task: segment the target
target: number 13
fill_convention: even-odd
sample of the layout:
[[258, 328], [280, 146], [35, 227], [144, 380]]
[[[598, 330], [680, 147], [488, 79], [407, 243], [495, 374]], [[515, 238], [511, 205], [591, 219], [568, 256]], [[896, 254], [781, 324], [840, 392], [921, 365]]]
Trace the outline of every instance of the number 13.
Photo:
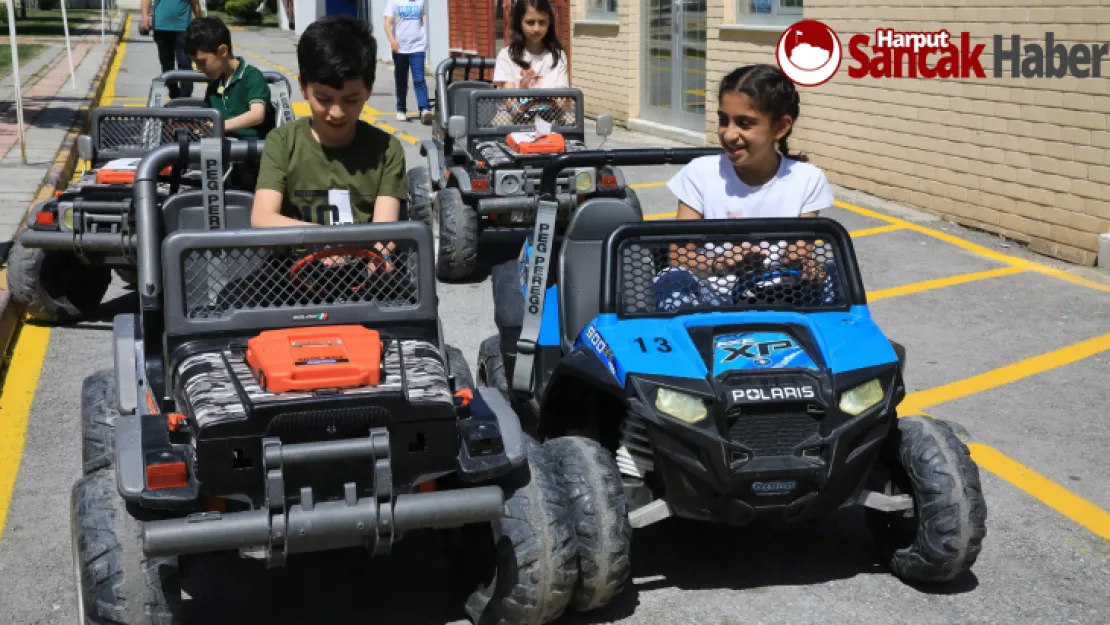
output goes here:
[[[667, 353], [673, 351], [666, 338], [662, 337], [653, 337], [653, 340], [656, 345], [656, 351], [663, 353]], [[648, 351], [646, 343], [642, 337], [636, 337], [635, 342], [639, 345], [641, 352], [645, 353]]]

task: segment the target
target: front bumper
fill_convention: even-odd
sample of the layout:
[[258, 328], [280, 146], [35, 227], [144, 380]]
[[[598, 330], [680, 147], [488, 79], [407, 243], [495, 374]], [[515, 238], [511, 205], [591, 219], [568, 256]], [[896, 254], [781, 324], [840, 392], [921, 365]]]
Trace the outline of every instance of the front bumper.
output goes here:
[[855, 417], [830, 408], [810, 404], [811, 414], [772, 409], [759, 413], [741, 415], [718, 406], [710, 418], [692, 425], [667, 416], [635, 399], [628, 418], [634, 420], [650, 448], [652, 468], [662, 482], [662, 497], [677, 517], [743, 526], [761, 517], [790, 522], [821, 516], [855, 500], [895, 421], [892, 398], [888, 396], [884, 401]]

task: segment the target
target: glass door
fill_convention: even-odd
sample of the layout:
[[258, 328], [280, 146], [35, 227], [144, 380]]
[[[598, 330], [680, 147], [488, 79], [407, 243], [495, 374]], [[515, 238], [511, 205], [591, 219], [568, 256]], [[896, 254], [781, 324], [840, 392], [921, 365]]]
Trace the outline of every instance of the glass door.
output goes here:
[[641, 109], [643, 118], [660, 123], [700, 132], [705, 129], [707, 21], [707, 0], [647, 0], [644, 5], [644, 52], [645, 64], [641, 80]]

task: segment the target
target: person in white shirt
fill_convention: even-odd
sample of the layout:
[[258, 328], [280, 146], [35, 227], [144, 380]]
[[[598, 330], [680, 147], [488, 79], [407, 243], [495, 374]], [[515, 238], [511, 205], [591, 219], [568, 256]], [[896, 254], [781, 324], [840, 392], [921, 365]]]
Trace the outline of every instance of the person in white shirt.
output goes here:
[[566, 54], [556, 34], [554, 10], [549, 0], [516, 0], [512, 7], [510, 21], [510, 43], [497, 54], [493, 82], [499, 88], [566, 88], [570, 86]]
[[[724, 154], [693, 159], [666, 184], [678, 200], [677, 219], [721, 219], [817, 217], [835, 201], [823, 171], [808, 162], [806, 155], [789, 153], [787, 140], [800, 113], [800, 100], [794, 85], [776, 66], [761, 64], [738, 68], [723, 78], [718, 97], [718, 135]], [[671, 266], [656, 276], [656, 296], [674, 306], [696, 299], [712, 299], [731, 292], [739, 275], [763, 266], [782, 263], [800, 267], [801, 277], [817, 280], [825, 279], [825, 269], [813, 261], [813, 244], [798, 240], [791, 247], [783, 240], [784, 254], [772, 254], [768, 246], [733, 245], [693, 246], [672, 250]]]
[[387, 0], [384, 16], [385, 30], [391, 46], [394, 65], [396, 100], [396, 117], [398, 121], [407, 121], [407, 99], [408, 75], [411, 71], [413, 84], [421, 119], [424, 124], [432, 124], [433, 114], [430, 108], [425, 73], [426, 50], [427, 44], [425, 10], [425, 0]]

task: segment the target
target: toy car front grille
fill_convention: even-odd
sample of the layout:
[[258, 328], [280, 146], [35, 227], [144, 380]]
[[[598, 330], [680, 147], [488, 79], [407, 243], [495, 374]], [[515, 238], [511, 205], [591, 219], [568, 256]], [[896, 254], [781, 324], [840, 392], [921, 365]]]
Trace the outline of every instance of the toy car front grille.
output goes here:
[[749, 448], [758, 456], [790, 455], [796, 446], [813, 436], [819, 434], [819, 418], [821, 414], [807, 412], [806, 406], [783, 405], [753, 412], [753, 407], [736, 407], [727, 412], [727, 419], [730, 424], [729, 435], [731, 441]]

